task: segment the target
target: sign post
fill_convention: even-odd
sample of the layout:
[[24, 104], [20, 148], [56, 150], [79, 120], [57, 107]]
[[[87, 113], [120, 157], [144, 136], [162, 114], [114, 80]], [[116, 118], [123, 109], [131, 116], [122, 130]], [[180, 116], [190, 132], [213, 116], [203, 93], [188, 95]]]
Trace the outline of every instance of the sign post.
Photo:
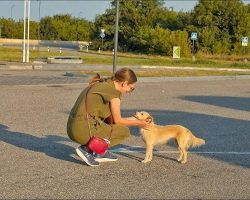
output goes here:
[[102, 39], [102, 52], [103, 50], [103, 40], [105, 36], [105, 32], [104, 34], [105, 30], [106, 29], [101, 29], [101, 33], [100, 36]]
[[248, 37], [242, 37], [242, 44], [243, 50], [244, 62], [247, 62], [246, 53], [246, 49], [248, 45]]
[[193, 32], [191, 33], [192, 47], [192, 60], [195, 61], [195, 51], [194, 53], [195, 49], [194, 51], [195, 40], [197, 40], [197, 32]]

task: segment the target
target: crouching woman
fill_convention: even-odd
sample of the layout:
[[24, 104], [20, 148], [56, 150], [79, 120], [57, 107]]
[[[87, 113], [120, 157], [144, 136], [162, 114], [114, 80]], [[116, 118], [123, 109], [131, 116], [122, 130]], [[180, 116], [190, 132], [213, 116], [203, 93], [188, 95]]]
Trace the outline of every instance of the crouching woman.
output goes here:
[[[134, 90], [137, 80], [135, 73], [130, 68], [122, 68], [115, 73], [112, 77], [102, 80], [98, 74], [90, 81], [90, 85], [81, 92], [72, 109], [69, 116], [67, 126], [67, 131], [69, 138], [80, 145], [76, 150], [77, 155], [89, 166], [98, 166], [100, 162], [107, 161], [116, 161], [118, 157], [109, 151], [107, 151], [102, 155], [97, 154], [89, 149], [87, 145], [91, 135], [105, 139], [109, 139], [110, 143], [109, 147], [112, 147], [123, 142], [127, 138], [131, 135], [128, 126], [137, 126], [142, 128], [148, 126], [149, 122], [145, 120], [138, 120], [133, 117], [125, 118], [121, 117], [121, 96]], [[106, 120], [112, 116], [113, 124], [111, 124]]]

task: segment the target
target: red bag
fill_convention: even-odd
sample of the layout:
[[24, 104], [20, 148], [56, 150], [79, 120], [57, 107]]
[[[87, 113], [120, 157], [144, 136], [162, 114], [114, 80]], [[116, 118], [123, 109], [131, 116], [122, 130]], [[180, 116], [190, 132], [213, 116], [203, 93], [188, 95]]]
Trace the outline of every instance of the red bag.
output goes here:
[[105, 154], [108, 148], [110, 142], [106, 139], [103, 139], [95, 136], [91, 136], [90, 140], [88, 141], [87, 146], [90, 150], [98, 154], [102, 154], [101, 155]]

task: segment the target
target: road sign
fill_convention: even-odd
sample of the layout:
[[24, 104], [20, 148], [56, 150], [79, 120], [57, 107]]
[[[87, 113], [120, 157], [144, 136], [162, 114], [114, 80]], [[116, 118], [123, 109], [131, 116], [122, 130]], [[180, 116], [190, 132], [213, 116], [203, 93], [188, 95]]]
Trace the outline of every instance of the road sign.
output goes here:
[[179, 59], [180, 57], [180, 47], [178, 46], [174, 46], [173, 49], [173, 58], [175, 58]]
[[191, 35], [191, 40], [197, 40], [197, 32], [192, 32]]
[[242, 37], [242, 46], [248, 46], [248, 37]]
[[105, 37], [105, 33], [103, 32], [101, 32], [100, 37], [103, 38]]

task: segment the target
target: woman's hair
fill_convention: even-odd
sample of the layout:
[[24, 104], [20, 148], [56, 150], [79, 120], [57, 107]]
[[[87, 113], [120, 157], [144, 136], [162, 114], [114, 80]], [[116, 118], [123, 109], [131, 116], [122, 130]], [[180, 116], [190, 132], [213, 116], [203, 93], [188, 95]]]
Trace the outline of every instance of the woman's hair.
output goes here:
[[130, 84], [134, 84], [133, 83], [137, 82], [137, 78], [133, 70], [132, 70], [128, 68], [122, 68], [116, 72], [111, 78], [113, 81], [123, 82], [127, 81], [129, 85]]
[[[132, 70], [128, 68], [122, 68], [118, 70], [111, 78], [111, 80], [119, 82], [123, 82], [127, 81], [129, 83], [127, 84], [132, 84], [136, 82], [137, 82], [137, 78], [133, 70]], [[97, 82], [103, 82], [107, 80], [108, 79], [110, 78], [102, 78], [101, 79], [100, 74], [97, 73], [89, 82], [89, 85], [92, 85], [96, 83]]]

